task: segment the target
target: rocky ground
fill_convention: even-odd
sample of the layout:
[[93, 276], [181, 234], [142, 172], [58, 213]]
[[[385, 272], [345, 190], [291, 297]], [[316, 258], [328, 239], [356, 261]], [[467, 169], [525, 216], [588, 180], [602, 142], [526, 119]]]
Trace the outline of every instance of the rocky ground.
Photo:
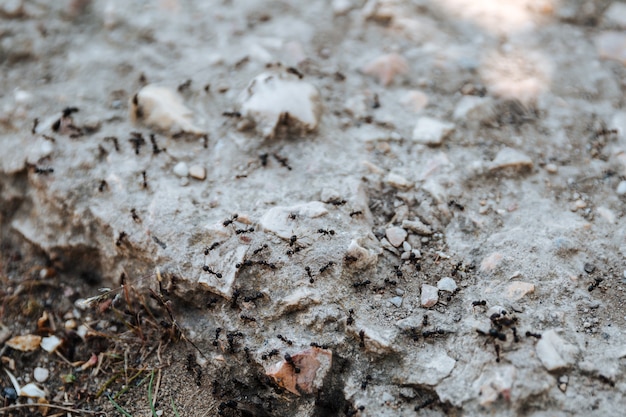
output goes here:
[[507, 2], [458, 0], [210, 1], [163, 0], [152, 2], [66, 0], [59, 2], [10, 0], [0, 5], [0, 156], [2, 323], [0, 331], [4, 409], [8, 415], [34, 415], [72, 412], [77, 415], [378, 416], [619, 416], [626, 397], [625, 214], [626, 184], [626, 4], [615, 1], [516, 0]]

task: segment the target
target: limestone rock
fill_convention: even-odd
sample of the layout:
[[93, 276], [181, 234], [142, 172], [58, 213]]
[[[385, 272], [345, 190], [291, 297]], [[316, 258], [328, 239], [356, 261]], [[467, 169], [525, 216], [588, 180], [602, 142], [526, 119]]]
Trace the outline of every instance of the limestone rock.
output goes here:
[[441, 145], [443, 141], [454, 129], [454, 124], [448, 122], [444, 122], [430, 117], [420, 117], [413, 131], [412, 138], [414, 142], [432, 146], [436, 146]]
[[266, 373], [271, 378], [280, 386], [292, 393], [299, 396], [303, 393], [308, 394], [312, 394], [321, 388], [323, 383], [324, 378], [330, 369], [332, 364], [332, 351], [313, 347], [312, 348], [301, 351], [292, 355], [285, 355], [285, 359], [277, 363], [269, 368]]
[[401, 190], [406, 190], [410, 189], [414, 184], [408, 180], [404, 177], [400, 175], [392, 173], [389, 173], [385, 179], [386, 183], [395, 188]]
[[400, 247], [405, 240], [408, 234], [403, 228], [399, 227], [391, 227], [386, 229], [386, 236], [389, 242], [395, 247]]
[[194, 165], [189, 168], [189, 176], [196, 179], [200, 180], [204, 180], [206, 177], [206, 170], [203, 166], [199, 165]]
[[438, 300], [438, 288], [427, 284], [423, 284], [421, 288], [421, 295], [420, 299], [422, 307], [427, 308], [432, 307], [437, 304]]
[[377, 78], [380, 84], [386, 86], [390, 84], [397, 75], [402, 75], [407, 73], [409, 69], [408, 63], [406, 59], [397, 53], [390, 53], [378, 57], [362, 67], [362, 73], [373, 76]]
[[422, 236], [429, 236], [433, 234], [433, 232], [430, 227], [417, 219], [413, 220], [404, 220], [402, 223], [402, 227]]
[[395, 350], [395, 346], [393, 342], [399, 332], [394, 328], [387, 328], [373, 325], [363, 326], [356, 324], [348, 328], [350, 332], [359, 342], [362, 348], [363, 348], [367, 351], [377, 354], [385, 354], [393, 352]]
[[458, 287], [457, 286], [456, 282], [452, 278], [448, 277], [444, 277], [438, 281], [437, 286], [438, 290], [452, 293], [456, 291]]
[[148, 127], [170, 135], [174, 135], [182, 133], [187, 133], [197, 135], [202, 135], [206, 133], [203, 130], [193, 124], [193, 113], [184, 105], [182, 97], [177, 93], [167, 88], [154, 85], [147, 85], [137, 92], [132, 98], [130, 102], [130, 117], [131, 121], [141, 123]]
[[506, 289], [506, 298], [512, 301], [517, 301], [523, 298], [528, 294], [533, 293], [535, 289], [535, 285], [531, 283], [516, 281], [509, 284]]
[[353, 239], [350, 243], [347, 249], [343, 260], [352, 267], [359, 269], [364, 269], [376, 265], [379, 256], [382, 251], [379, 243], [374, 239], [361, 238], [363, 239]]
[[315, 86], [300, 79], [296, 75], [280, 72], [282, 73], [263, 73], [254, 78], [240, 95], [241, 109], [241, 114], [255, 122], [257, 130], [266, 138], [276, 137], [280, 126], [287, 126], [289, 130], [302, 134], [314, 131], [318, 126], [322, 113], [322, 104], [319, 92]]
[[277, 206], [272, 208], [261, 217], [259, 224], [263, 230], [271, 232], [285, 240], [289, 240], [294, 233], [294, 223], [292, 217], [301, 218], [307, 218], [311, 219], [326, 215], [328, 211], [323, 203], [318, 201], [299, 204], [291, 206]]
[[419, 354], [407, 356], [402, 366], [397, 367], [396, 375], [394, 377], [394, 382], [403, 385], [416, 385], [421, 386], [423, 385], [434, 386], [450, 375], [457, 362], [444, 351], [428, 348], [420, 350]]
[[521, 152], [511, 148], [505, 147], [499, 151], [494, 159], [491, 163], [489, 169], [493, 172], [503, 170], [511, 170], [517, 172], [531, 171], [533, 167], [533, 162], [531, 158]]
[[536, 350], [537, 356], [548, 371], [555, 371], [572, 365], [575, 361], [575, 357], [579, 351], [577, 347], [567, 342], [560, 337], [555, 330], [549, 330], [541, 334], [543, 335], [536, 345]]

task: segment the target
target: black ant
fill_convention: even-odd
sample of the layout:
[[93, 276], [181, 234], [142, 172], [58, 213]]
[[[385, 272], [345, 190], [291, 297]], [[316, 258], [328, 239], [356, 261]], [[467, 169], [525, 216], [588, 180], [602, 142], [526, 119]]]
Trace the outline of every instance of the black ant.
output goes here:
[[138, 216], [135, 208], [131, 208], [131, 210], [130, 210], [133, 221], [135, 221], [137, 223], [141, 223], [141, 220], [139, 216]]
[[247, 229], [238, 229], [236, 230], [236, 234], [240, 234], [251, 233], [255, 231], [256, 230], [252, 227], [251, 227]]
[[360, 341], [359, 346], [362, 348], [366, 347], [365, 346], [365, 332], [364, 330], [360, 330], [359, 333], [359, 337]]
[[358, 211], [354, 211], [350, 212], [349, 216], [351, 217], [358, 216], [362, 215], [364, 213], [360, 210], [356, 210]]
[[308, 266], [307, 266], [304, 268], [309, 278], [309, 282], [312, 284], [314, 283], [314, 279], [311, 272], [311, 268]]
[[278, 333], [277, 338], [285, 343], [290, 346], [292, 346], [294, 342], [286, 338], [280, 334], [279, 335]]
[[496, 362], [499, 363], [500, 361], [500, 345], [496, 343], [494, 343], [494, 346], [496, 354]]
[[155, 243], [159, 245], [162, 249], [166, 249], [167, 247], [167, 245], [157, 237], [153, 235], [152, 238]]
[[451, 200], [448, 202], [448, 206], [450, 207], [454, 207], [453, 206], [459, 210], [460, 211], [464, 211], [465, 208], [464, 205], [463, 205], [459, 203], [455, 200]]
[[240, 269], [244, 267], [248, 267], [254, 265], [254, 262], [250, 260], [243, 260], [243, 262], [241, 263], [236, 263], [235, 267], [237, 268], [235, 269]]
[[155, 154], [155, 155], [160, 153], [166, 151], [166, 149], [159, 149], [157, 144], [155, 135], [154, 134], [150, 134], [150, 139], [152, 146], [153, 154]]
[[486, 306], [486, 304], [487, 304], [485, 300], [481, 300], [479, 301], [473, 301], [472, 304], [473, 307], [482, 306]]
[[183, 92], [185, 90], [189, 89], [191, 85], [192, 81], [191, 79], [187, 79], [187, 80], [178, 86], [177, 89], [179, 92]]
[[227, 339], [229, 347], [229, 352], [231, 353], [235, 353], [235, 345], [236, 341], [235, 338], [244, 336], [243, 333], [239, 332], [231, 332], [227, 334]]
[[220, 333], [222, 332], [222, 328], [218, 327], [215, 332], [215, 338], [213, 342], [213, 344], [214, 346], [218, 346], [218, 341]]
[[347, 201], [343, 199], [332, 199], [326, 202], [329, 204], [333, 204], [331, 205], [339, 206], [343, 205], [347, 203]]
[[282, 166], [286, 168], [290, 171], [292, 170], [292, 168], [288, 163], [288, 159], [284, 157], [282, 157], [276, 153], [273, 153], [272, 155]]
[[237, 410], [238, 409], [238, 405], [237, 401], [233, 400], [230, 400], [225, 402], [221, 402], [218, 407], [218, 414], [220, 415], [224, 415], [224, 410], [227, 409]]
[[441, 329], [438, 329], [434, 330], [427, 330], [422, 332], [422, 336], [425, 338], [428, 338], [432, 336], [438, 336], [443, 335], [445, 334], [445, 330]]
[[222, 278], [222, 274], [218, 272], [213, 271], [208, 265], [203, 265], [202, 270], [216, 276], [218, 278]]
[[31, 130], [31, 132], [33, 135], [37, 133], [36, 132], [39, 122], [39, 120], [38, 118], [34, 118], [33, 123]]
[[258, 248], [253, 251], [253, 254], [257, 254], [263, 250], [269, 247], [267, 246], [269, 245], [265, 244], [264, 245]]
[[322, 266], [319, 271], [320, 274], [323, 273], [329, 268], [335, 265], [335, 262], [331, 261], [329, 261], [326, 265]]
[[366, 375], [365, 379], [361, 384], [361, 389], [364, 390], [367, 388], [368, 384], [372, 379], [372, 376], [368, 374], [369, 375]]
[[329, 349], [330, 346], [325, 344], [320, 345], [320, 344], [313, 342], [311, 342], [310, 345], [311, 347], [315, 347], [321, 349]]
[[595, 282], [590, 285], [589, 284], [588, 291], [590, 292], [592, 291], [599, 286], [599, 285], [603, 280], [603, 278], [595, 278], [594, 280]]
[[296, 253], [300, 252], [302, 248], [303, 247], [296, 247], [293, 249], [291, 249], [286, 252], [287, 255], [290, 256], [294, 255]]
[[234, 118], [239, 118], [242, 116], [240, 112], [236, 111], [226, 111], [222, 113], [222, 116]]
[[261, 165], [264, 167], [266, 167], [268, 162], [268, 157], [269, 157], [268, 153], [264, 153], [259, 155], [259, 159], [261, 160]]
[[141, 146], [143, 146], [146, 142], [143, 136], [140, 132], [130, 132], [131, 136], [132, 136], [129, 140], [133, 145], [134, 150], [136, 155], [139, 155]]
[[541, 339], [542, 335], [538, 333], [528, 331], [525, 333], [526, 337], [532, 337], [537, 339]]
[[204, 250], [204, 254], [206, 257], [209, 253], [211, 251], [215, 249], [220, 246], [221, 242], [215, 242], [209, 247], [205, 247]]
[[396, 277], [401, 278], [403, 277], [403, 273], [400, 269], [400, 266], [394, 266], [395, 273]]
[[105, 180], [101, 180], [98, 188], [99, 192], [103, 192], [104, 190], [108, 188], [108, 184]]
[[611, 129], [603, 128], [595, 132], [595, 138], [597, 138], [601, 136], [607, 136], [613, 134], [618, 134], [618, 129]]
[[243, 348], [245, 353], [246, 362], [249, 363], [251, 362], [250, 355], [250, 350], [247, 346]]
[[352, 263], [357, 261], [358, 259], [357, 257], [350, 255], [345, 255], [344, 257], [344, 261], [347, 263]]
[[359, 281], [352, 284], [354, 288], [357, 288], [366, 286], [372, 283], [371, 282], [370, 280], [366, 280], [364, 281]]
[[114, 147], [117, 152], [121, 152], [120, 151], [119, 143], [117, 137], [111, 136], [107, 137], [106, 137], [102, 140], [106, 141], [110, 141], [113, 143]]
[[79, 109], [76, 107], [66, 107], [62, 112], [62, 117], [66, 118], [70, 116], [74, 113], [79, 112]]
[[498, 330], [498, 329], [492, 328], [486, 333], [480, 329], [476, 329], [476, 332], [484, 336], [489, 336], [495, 339], [497, 339], [501, 341], [506, 341], [506, 334], [502, 333]]
[[286, 70], [286, 72], [296, 75], [299, 79], [303, 79], [303, 75], [297, 68], [293, 67], [288, 67]]
[[209, 138], [208, 134], [203, 134], [205, 135], [202, 135], [203, 144], [203, 148], [207, 149], [208, 148], [208, 144]]
[[279, 354], [279, 351], [276, 349], [274, 349], [272, 350], [266, 354], [264, 354], [261, 356], [262, 360], [267, 360], [267, 359], [277, 355]]
[[328, 237], [336, 235], [334, 230], [327, 230], [319, 228], [317, 232], [323, 235], [330, 236]]
[[420, 410], [429, 406], [435, 403], [436, 401], [436, 400], [431, 398], [414, 407], [414, 411], [420, 411]]
[[42, 137], [47, 140], [53, 143], [56, 143], [56, 139], [53, 137], [48, 135], [42, 134]]
[[123, 240], [127, 238], [127, 236], [128, 236], [126, 232], [123, 231], [119, 233], [118, 238], [116, 242], [116, 246], [121, 246]]
[[244, 297], [244, 301], [247, 302], [255, 301], [256, 300], [264, 297], [264, 294], [261, 292], [257, 292], [256, 294], [252, 296], [248, 296]]
[[241, 294], [240, 290], [239, 289], [235, 289], [232, 296], [231, 303], [231, 308], [236, 308], [238, 299]]
[[424, 315], [423, 317], [422, 324], [423, 327], [427, 327], [428, 325], [429, 316], [428, 315]]
[[231, 218], [226, 220], [223, 222], [223, 226], [225, 227], [229, 226], [229, 225], [234, 223], [238, 218], [238, 214], [234, 213]]
[[268, 267], [273, 270], [276, 270], [277, 268], [275, 264], [274, 263], [270, 263], [264, 260], [260, 260], [262, 261], [257, 261], [257, 264], [260, 265]]
[[354, 311], [353, 309], [349, 309], [349, 315], [346, 321], [346, 323], [349, 327], [350, 326], [354, 323], [354, 319], [353, 317]]
[[285, 362], [291, 366], [296, 374], [300, 373], [300, 368], [297, 367], [293, 359], [290, 354], [286, 353], [284, 356]]
[[394, 286], [397, 285], [397, 281], [393, 280], [388, 280], [390, 279], [386, 278], [384, 279], [384, 283], [390, 285]]
[[242, 314], [240, 315], [240, 319], [241, 319], [246, 322], [255, 322], [257, 321], [256, 318], [246, 315]]
[[37, 174], [47, 175], [54, 172], [54, 169], [50, 167], [51, 168], [42, 168], [35, 166], [34, 169], [34, 173]]

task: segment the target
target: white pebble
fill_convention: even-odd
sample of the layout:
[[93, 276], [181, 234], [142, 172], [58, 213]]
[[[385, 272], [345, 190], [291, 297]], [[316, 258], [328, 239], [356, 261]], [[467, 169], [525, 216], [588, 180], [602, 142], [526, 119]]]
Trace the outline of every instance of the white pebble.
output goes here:
[[404, 290], [400, 288], [396, 288], [396, 290], [395, 291], [397, 295], [402, 296], [403, 296], [405, 292]]
[[206, 169], [202, 166], [198, 165], [194, 165], [189, 168], [189, 175], [193, 178], [200, 180], [204, 180], [206, 177]]
[[405, 241], [402, 244], [403, 249], [405, 252], [409, 252], [413, 249], [412, 248], [409, 242]]
[[173, 170], [174, 174], [175, 174], [180, 177], [187, 177], [189, 174], [189, 169], [188, 165], [184, 162], [179, 162], [174, 166]]
[[414, 184], [402, 176], [393, 173], [389, 173], [385, 179], [386, 183], [394, 188], [401, 190], [406, 190], [410, 189]]
[[389, 242], [396, 248], [402, 245], [406, 238], [408, 233], [404, 229], [400, 227], [394, 226], [386, 229], [386, 236]]
[[402, 227], [411, 231], [419, 235], [425, 236], [429, 236], [433, 234], [433, 233], [429, 226], [417, 219], [413, 220], [404, 220], [402, 223]]
[[546, 171], [551, 174], [556, 174], [558, 171], [558, 166], [554, 164], [550, 163], [545, 166]]
[[616, 189], [616, 193], [619, 195], [625, 195], [626, 193], [626, 181], [621, 181], [618, 185]]
[[402, 305], [403, 299], [401, 296], [397, 296], [389, 299], [389, 302], [395, 306], [399, 308]]
[[33, 372], [34, 379], [38, 382], [43, 382], [47, 380], [49, 376], [49, 370], [45, 368], [40, 367], [36, 367]]
[[62, 340], [56, 336], [52, 335], [54, 336], [44, 337], [42, 338], [40, 344], [41, 348], [50, 353], [52, 353], [62, 344]]
[[262, 73], [252, 80], [240, 95], [241, 112], [244, 117], [251, 119], [256, 123], [256, 127], [265, 137], [270, 138], [275, 136], [279, 127], [286, 124], [291, 129], [304, 133], [314, 131], [318, 126], [322, 113], [322, 104], [319, 92], [315, 86], [299, 79], [296, 75], [285, 73]]
[[457, 285], [453, 278], [447, 277], [443, 277], [445, 278], [440, 279], [437, 284], [437, 288], [442, 291], [451, 292], [451, 293], [457, 290]]
[[429, 308], [437, 304], [438, 300], [438, 288], [427, 284], [423, 284], [421, 290], [421, 303], [422, 307]]
[[443, 141], [454, 129], [454, 124], [427, 117], [421, 117], [414, 128], [412, 138], [414, 142], [432, 146], [440, 146]]
[[578, 348], [562, 339], [554, 330], [549, 330], [541, 334], [543, 335], [536, 345], [536, 350], [537, 356], [548, 371], [553, 371], [567, 367], [575, 362], [575, 357], [578, 353]]
[[531, 170], [533, 166], [533, 162], [531, 158], [519, 151], [511, 148], [505, 147], [499, 151], [490, 166], [490, 170], [494, 171], [506, 169], [511, 169], [517, 171]]

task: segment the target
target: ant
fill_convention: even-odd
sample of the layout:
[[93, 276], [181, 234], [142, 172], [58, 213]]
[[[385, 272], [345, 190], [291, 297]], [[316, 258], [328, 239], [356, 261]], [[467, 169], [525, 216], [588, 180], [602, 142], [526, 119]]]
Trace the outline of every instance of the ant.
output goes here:
[[185, 90], [189, 89], [191, 85], [192, 81], [191, 79], [187, 79], [187, 80], [178, 86], [177, 89], [179, 92], [183, 92]]
[[69, 117], [74, 113], [79, 112], [79, 109], [76, 107], [66, 107], [62, 112], [62, 117], [66, 118]]
[[139, 155], [141, 146], [143, 146], [146, 142], [143, 136], [140, 132], [130, 132], [131, 136], [132, 136], [129, 140], [133, 145], [135, 152], [136, 155]]
[[326, 202], [329, 204], [331, 204], [335, 206], [339, 206], [343, 205], [347, 203], [347, 201], [343, 199], [333, 199]]
[[241, 293], [239, 289], [235, 289], [232, 296], [231, 304], [231, 308], [233, 308], [237, 307], [237, 301]]
[[108, 188], [108, 184], [105, 180], [101, 180], [101, 181], [98, 188], [99, 192], [103, 192], [104, 190]]
[[297, 247], [289, 250], [285, 253], [289, 256], [291, 256], [301, 251], [302, 247]]
[[455, 200], [451, 200], [448, 202], [448, 206], [457, 208], [460, 211], [464, 211], [465, 208], [464, 205], [463, 205], [459, 203]]
[[244, 297], [244, 301], [247, 302], [255, 301], [256, 300], [264, 297], [264, 294], [261, 292], [257, 292], [256, 294], [252, 296], [248, 296]]
[[284, 356], [285, 362], [291, 366], [296, 374], [299, 374], [301, 370], [296, 365], [293, 359], [290, 354], [286, 353]]
[[486, 306], [486, 304], [487, 304], [485, 300], [481, 300], [479, 301], [473, 301], [472, 304], [473, 307], [482, 306]]
[[118, 138], [113, 136], [109, 136], [102, 139], [105, 141], [110, 141], [113, 143], [114, 147], [117, 152], [120, 152], [119, 141], [118, 143]]
[[362, 348], [366, 347], [365, 346], [365, 332], [364, 330], [360, 330], [359, 333], [359, 337], [360, 341], [359, 346]]
[[292, 346], [294, 342], [286, 338], [280, 334], [279, 335], [278, 333], [277, 338], [285, 343], [290, 346]]
[[273, 153], [272, 155], [282, 166], [286, 168], [290, 171], [292, 170], [292, 168], [288, 163], [288, 159], [277, 154], [278, 153]]
[[160, 239], [153, 235], [152, 238], [155, 243], [159, 245], [162, 249], [166, 249], [167, 247], [167, 245], [162, 241]]
[[353, 317], [354, 311], [353, 309], [349, 309], [349, 315], [346, 321], [346, 323], [349, 327], [350, 326], [354, 323], [354, 319]]
[[336, 262], [330, 261], [327, 264], [320, 268], [319, 272], [320, 274], [325, 272], [326, 270], [336, 264], [334, 263]]
[[538, 333], [528, 331], [527, 330], [525, 334], [527, 338], [528, 337], [532, 337], [537, 339], [541, 339], [542, 335]]
[[476, 329], [476, 332], [484, 336], [489, 336], [495, 339], [497, 339], [501, 341], [506, 341], [506, 334], [502, 333], [497, 329], [493, 328], [491, 328], [487, 333], [479, 329]]
[[221, 242], [215, 242], [209, 247], [205, 247], [204, 250], [204, 254], [206, 257], [209, 253], [211, 251], [215, 249], [220, 246]]
[[387, 278], [384, 279], [385, 284], [388, 284], [393, 286], [397, 285], [397, 281], [393, 280], [390, 280]]
[[304, 76], [297, 68], [293, 67], [288, 67], [286, 70], [286, 72], [296, 75], [299, 79], [302, 79]]
[[257, 261], [257, 264], [260, 265], [266, 266], [273, 270], [276, 270], [277, 268], [275, 264], [273, 263], [268, 263], [267, 261], [263, 260], [259, 261]]
[[349, 216], [351, 217], [358, 216], [362, 215], [364, 213], [360, 210], [356, 210], [358, 211], [354, 211], [350, 212]]
[[352, 255], [345, 255], [344, 257], [344, 261], [347, 263], [352, 263], [357, 261], [358, 259], [358, 258]]
[[39, 122], [40, 122], [39, 118], [34, 118], [33, 123], [31, 130], [31, 132], [33, 135], [37, 133], [36, 132]]
[[309, 278], [309, 282], [312, 284], [314, 283], [314, 279], [311, 273], [311, 268], [308, 266], [307, 266], [304, 268]]
[[364, 281], [360, 281], [353, 283], [353, 287], [356, 288], [363, 287], [368, 285], [372, 282], [370, 280], [366, 280]]
[[327, 230], [319, 228], [317, 232], [323, 235], [330, 236], [328, 237], [336, 235], [334, 230]]
[[150, 134], [150, 139], [152, 146], [153, 154], [158, 154], [161, 152], [163, 152], [167, 150], [165, 148], [159, 149], [157, 144], [155, 135], [154, 134]]
[[361, 384], [361, 389], [364, 390], [367, 388], [368, 384], [372, 379], [372, 376], [368, 374], [367, 374], [364, 381]]
[[250, 350], [247, 346], [243, 348], [245, 353], [246, 362], [249, 363], [251, 362], [250, 355]]
[[394, 266], [395, 273], [396, 277], [401, 278], [403, 277], [403, 273], [400, 269], [400, 266]]
[[325, 344], [321, 345], [317, 343], [313, 342], [311, 342], [310, 345], [311, 347], [315, 347], [321, 349], [329, 349], [330, 346]]
[[135, 208], [131, 208], [131, 210], [130, 210], [133, 221], [135, 221], [137, 223], [141, 223], [141, 220], [139, 216], [138, 216]]
[[231, 332], [227, 334], [227, 339], [229, 347], [229, 352], [231, 353], [235, 353], [235, 342], [236, 342], [235, 338], [244, 336], [243, 333], [239, 332]]
[[42, 168], [35, 166], [34, 169], [34, 173], [37, 174], [47, 175], [54, 172], [54, 169], [50, 167], [51, 168]]
[[261, 160], [261, 165], [264, 167], [266, 167], [268, 162], [268, 157], [269, 157], [268, 153], [264, 153], [259, 155], [259, 159]]
[[42, 134], [42, 137], [47, 140], [53, 143], [57, 142], [55, 141], [57, 140], [53, 137], [48, 135]]
[[261, 357], [262, 360], [267, 360], [267, 359], [277, 355], [279, 354], [279, 351], [276, 349], [274, 349], [272, 350], [266, 354], [263, 354]]
[[203, 265], [202, 270], [216, 276], [218, 278], [222, 278], [222, 274], [218, 272], [213, 271], [208, 265]]
[[603, 278], [595, 278], [594, 280], [595, 282], [590, 285], [589, 284], [588, 291], [591, 292], [596, 288], [600, 285], [599, 284], [603, 281]]
[[253, 254], [257, 254], [263, 250], [269, 247], [267, 246], [269, 245], [265, 244], [264, 245], [258, 248], [253, 251]]
[[230, 219], [228, 219], [223, 222], [223, 226], [226, 227], [234, 223], [237, 219], [239, 215], [235, 213], [235, 214], [232, 215]]
[[240, 315], [240, 319], [241, 319], [246, 322], [255, 322], [257, 321], [256, 318], [246, 315], [242, 314]]
[[143, 179], [142, 186], [144, 189], [148, 188], [147, 177], [146, 170], [142, 171], [142, 177]]
[[251, 227], [247, 229], [238, 229], [236, 230], [236, 234], [240, 234], [251, 233], [255, 231], [256, 230], [252, 227]]
[[127, 236], [128, 236], [126, 232], [123, 231], [119, 233], [118, 238], [116, 242], [116, 246], [121, 246], [123, 240], [127, 238]]
[[195, 376], [195, 381], [197, 386], [199, 387], [203, 384], [201, 384], [202, 376], [202, 370], [200, 365], [196, 363], [195, 359], [193, 354], [189, 354], [187, 357], [187, 368], [186, 366], [187, 371]]
[[595, 138], [597, 138], [601, 136], [607, 136], [613, 134], [618, 134], [618, 129], [611, 129], [603, 128], [595, 132]]
[[208, 148], [208, 144], [209, 138], [208, 134], [203, 134], [205, 135], [202, 135], [203, 144], [203, 148], [207, 149]]
[[218, 327], [215, 332], [215, 338], [213, 342], [213, 344], [214, 346], [218, 346], [218, 341], [220, 333], [222, 332], [222, 328]]
[[432, 336], [444, 335], [445, 334], [445, 330], [441, 329], [435, 329], [437, 330], [429, 331], [430, 330], [424, 331], [423, 330], [422, 335], [424, 338], [428, 338]]
[[242, 116], [240, 112], [236, 111], [227, 111], [222, 113], [222, 116], [227, 117], [235, 118], [239, 118]]

